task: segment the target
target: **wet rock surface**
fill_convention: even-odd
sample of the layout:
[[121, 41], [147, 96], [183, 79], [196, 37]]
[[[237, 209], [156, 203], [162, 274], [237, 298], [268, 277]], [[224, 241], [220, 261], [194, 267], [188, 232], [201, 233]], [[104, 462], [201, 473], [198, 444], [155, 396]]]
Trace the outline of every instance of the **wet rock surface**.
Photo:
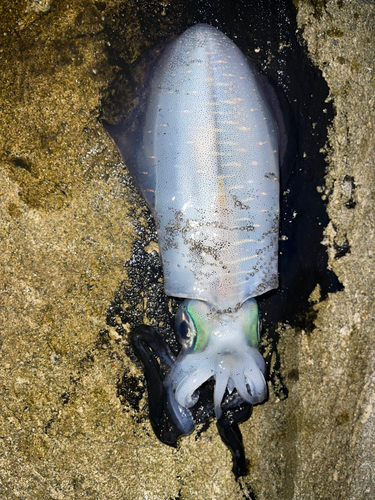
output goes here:
[[[144, 376], [126, 337], [133, 321], [156, 324], [170, 336], [170, 316], [175, 304], [164, 301], [161, 290], [143, 273], [148, 289], [134, 291], [134, 269], [123, 264], [132, 260], [132, 249], [145, 250], [159, 280], [152, 223], [100, 121], [103, 104], [117, 101], [112, 81], [120, 73], [125, 84], [133, 78], [127, 69], [145, 50], [183, 30], [190, 22], [211, 22], [206, 3], [187, 7], [184, 3], [91, 1], [60, 2], [31, 0], [1, 4], [0, 52], [3, 83], [0, 90], [0, 245], [2, 256], [1, 288], [0, 379], [1, 383], [0, 414], [0, 498], [184, 499], [197, 498], [243, 499], [294, 499], [374, 498], [374, 279], [374, 49], [374, 6], [369, 2], [295, 2], [297, 26], [308, 56], [325, 78], [334, 112], [325, 147], [327, 174], [317, 192], [327, 203], [328, 222], [323, 241], [328, 253], [328, 265], [345, 289], [322, 296], [320, 284], [310, 293], [309, 325], [276, 324], [278, 342], [272, 357], [269, 400], [254, 409], [251, 419], [241, 426], [250, 474], [236, 482], [231, 472], [230, 455], [212, 424], [181, 440], [176, 450], [162, 445], [153, 434], [149, 421]], [[237, 2], [238, 20], [261, 6], [262, 2]], [[218, 17], [234, 15], [223, 2], [216, 8]], [[125, 317], [125, 297], [136, 307]], [[266, 54], [267, 43], [259, 41], [260, 54]], [[248, 36], [241, 26], [235, 36]], [[266, 336], [263, 347], [267, 353], [270, 342]]]

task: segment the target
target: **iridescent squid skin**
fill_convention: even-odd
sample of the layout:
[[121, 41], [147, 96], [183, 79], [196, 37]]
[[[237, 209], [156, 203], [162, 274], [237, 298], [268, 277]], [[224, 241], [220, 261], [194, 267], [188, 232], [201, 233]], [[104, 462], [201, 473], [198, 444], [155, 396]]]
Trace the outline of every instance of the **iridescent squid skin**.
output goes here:
[[215, 379], [214, 404], [217, 419], [222, 415], [222, 402], [226, 389], [230, 395], [235, 389], [243, 401], [253, 404], [263, 401], [267, 395], [264, 360], [258, 350], [259, 336], [259, 314], [255, 297], [278, 287], [279, 156], [278, 136], [275, 122], [255, 72], [245, 56], [229, 38], [211, 26], [199, 24], [190, 28], [172, 42], [162, 54], [147, 89], [141, 120], [132, 136], [132, 146], [123, 138], [120, 125], [111, 134], [155, 217], [167, 295], [184, 298], [176, 317], [176, 330], [182, 349], [164, 381], [172, 416], [183, 433], [189, 433], [194, 425], [189, 409], [197, 403], [200, 386], [209, 379]]

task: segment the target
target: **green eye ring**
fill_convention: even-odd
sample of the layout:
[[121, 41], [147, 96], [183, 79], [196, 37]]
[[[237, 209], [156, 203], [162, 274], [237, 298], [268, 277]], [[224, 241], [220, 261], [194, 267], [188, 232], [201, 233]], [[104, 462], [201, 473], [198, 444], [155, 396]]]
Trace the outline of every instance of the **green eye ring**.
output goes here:
[[245, 332], [246, 338], [248, 342], [251, 347], [257, 348], [259, 343], [260, 337], [261, 322], [259, 316], [257, 303], [253, 298], [243, 304], [242, 308], [245, 314], [244, 316], [243, 331]]
[[207, 327], [207, 322], [206, 311], [207, 307], [205, 303], [198, 301], [190, 300], [187, 305], [187, 310], [194, 324], [196, 332], [196, 336], [194, 346], [194, 351], [196, 352], [203, 351], [207, 344], [209, 340], [209, 331]]
[[191, 349], [196, 352], [204, 350], [209, 340], [209, 330], [207, 327], [207, 313], [208, 307], [204, 302], [196, 300], [187, 300], [182, 303], [176, 314], [175, 326], [176, 334], [183, 350]]

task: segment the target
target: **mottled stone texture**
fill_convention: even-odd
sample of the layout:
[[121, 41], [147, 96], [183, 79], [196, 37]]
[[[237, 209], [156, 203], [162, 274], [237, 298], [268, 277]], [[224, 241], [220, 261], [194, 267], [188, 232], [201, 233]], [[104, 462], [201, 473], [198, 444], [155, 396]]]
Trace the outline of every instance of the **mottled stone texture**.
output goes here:
[[[0, 241], [1, 263], [0, 308], [1, 323], [0, 376], [0, 499], [194, 499], [362, 499], [375, 497], [374, 446], [375, 407], [374, 330], [374, 86], [374, 4], [362, 1], [297, 2], [297, 20], [312, 61], [322, 70], [337, 112], [329, 132], [327, 178], [320, 194], [328, 199], [329, 224], [325, 238], [330, 266], [346, 288], [318, 303], [319, 289], [310, 297], [317, 313], [313, 333], [283, 328], [278, 349], [290, 397], [280, 402], [271, 391], [268, 403], [254, 409], [253, 417], [242, 427], [251, 474], [237, 483], [232, 476], [229, 453], [221, 442], [213, 424], [206, 432], [183, 439], [177, 450], [158, 443], [148, 423], [143, 379], [139, 366], [126, 356], [127, 337], [106, 324], [106, 311], [127, 274], [122, 263], [129, 257], [135, 236], [133, 219], [143, 213], [138, 198], [124, 180], [120, 159], [99, 122], [101, 99], [112, 79], [115, 61], [108, 62], [108, 31], [110, 24], [123, 22], [123, 59], [132, 62], [149, 44], [148, 33], [139, 21], [139, 10], [166, 19], [183, 15], [183, 8], [170, 6], [165, 2], [135, 2], [96, 1], [3, 1], [0, 6], [0, 82]], [[132, 384], [128, 391], [140, 394], [139, 410], [124, 405], [117, 388], [125, 370]]]

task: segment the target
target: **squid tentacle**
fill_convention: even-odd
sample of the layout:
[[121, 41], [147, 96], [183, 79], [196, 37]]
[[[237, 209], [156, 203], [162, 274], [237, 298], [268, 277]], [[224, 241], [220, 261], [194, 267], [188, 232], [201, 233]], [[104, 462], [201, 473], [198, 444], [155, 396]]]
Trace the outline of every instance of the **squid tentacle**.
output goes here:
[[222, 414], [221, 405], [222, 400], [229, 381], [229, 374], [222, 370], [220, 370], [216, 373], [215, 378], [214, 401], [214, 403], [216, 418], [220, 418]]

